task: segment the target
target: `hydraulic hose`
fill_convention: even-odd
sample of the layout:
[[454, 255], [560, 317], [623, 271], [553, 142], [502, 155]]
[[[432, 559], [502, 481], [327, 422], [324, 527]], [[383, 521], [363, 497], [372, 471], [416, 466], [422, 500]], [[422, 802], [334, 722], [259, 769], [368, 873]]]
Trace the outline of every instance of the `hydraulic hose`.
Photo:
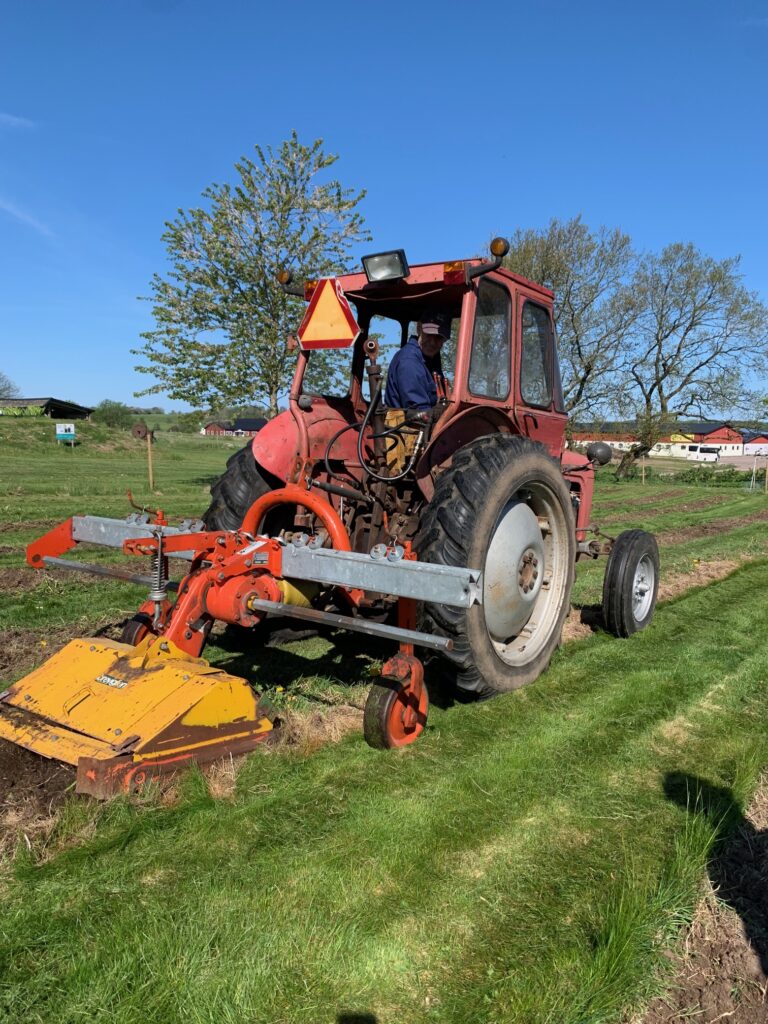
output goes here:
[[[363, 450], [364, 433], [380, 401], [382, 387], [380, 383], [370, 403], [359, 429], [357, 444], [357, 453], [360, 464], [364, 471], [377, 480], [386, 483], [398, 481], [406, 476], [412, 469], [419, 452], [419, 444], [416, 445], [412, 458], [400, 474], [389, 476], [384, 476], [377, 473], [366, 463]], [[382, 436], [396, 432], [392, 429], [375, 436]]]

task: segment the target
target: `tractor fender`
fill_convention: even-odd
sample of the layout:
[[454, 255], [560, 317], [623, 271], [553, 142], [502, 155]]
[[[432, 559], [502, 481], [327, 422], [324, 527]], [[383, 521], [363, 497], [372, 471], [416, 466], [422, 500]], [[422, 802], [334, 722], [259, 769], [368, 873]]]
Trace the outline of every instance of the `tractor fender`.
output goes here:
[[510, 417], [502, 410], [490, 407], [474, 407], [465, 410], [450, 419], [447, 425], [434, 435], [416, 467], [416, 477], [419, 488], [427, 500], [431, 500], [434, 492], [434, 478], [437, 470], [446, 468], [450, 463], [455, 453], [476, 438], [494, 433], [519, 434]]
[[[253, 456], [259, 466], [283, 482], [291, 480], [300, 469], [304, 456], [300, 449], [299, 431], [292, 410], [286, 410], [266, 424], [254, 438], [252, 445]], [[309, 451], [306, 457], [312, 460], [323, 460], [329, 442], [343, 426], [356, 422], [353, 406], [349, 400], [312, 396], [310, 410], [296, 410], [306, 425], [309, 442]], [[343, 462], [351, 471], [353, 476], [359, 476], [357, 453], [357, 432], [350, 430], [341, 435], [333, 445], [332, 458]]]

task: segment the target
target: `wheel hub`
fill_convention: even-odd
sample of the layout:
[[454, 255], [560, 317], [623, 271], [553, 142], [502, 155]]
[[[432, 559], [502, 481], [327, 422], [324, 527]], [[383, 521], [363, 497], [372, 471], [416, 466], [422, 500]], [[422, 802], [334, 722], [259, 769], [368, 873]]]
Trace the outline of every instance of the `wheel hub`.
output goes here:
[[513, 499], [503, 509], [495, 528], [487, 554], [484, 578], [484, 607], [487, 627], [492, 639], [503, 643], [519, 633], [528, 621], [541, 588], [546, 566], [543, 537], [536, 515], [529, 506], [519, 499]]
[[653, 600], [653, 592], [655, 580], [655, 572], [652, 560], [645, 554], [639, 562], [635, 570], [632, 588], [632, 597], [633, 613], [636, 620], [641, 621], [647, 616]]

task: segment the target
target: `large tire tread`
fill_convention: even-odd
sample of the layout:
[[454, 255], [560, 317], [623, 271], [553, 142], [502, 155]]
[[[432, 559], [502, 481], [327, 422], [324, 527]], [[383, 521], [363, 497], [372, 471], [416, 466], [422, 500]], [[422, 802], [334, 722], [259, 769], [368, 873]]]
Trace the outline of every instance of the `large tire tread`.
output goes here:
[[211, 486], [211, 504], [202, 517], [205, 527], [210, 530], [238, 530], [248, 509], [259, 497], [280, 486], [281, 482], [260, 468], [256, 463], [250, 443], [235, 453], [227, 460], [225, 472]]
[[[414, 544], [419, 558], [431, 563], [468, 567], [471, 548], [476, 534], [478, 518], [499, 477], [513, 462], [532, 457], [548, 472], [558, 492], [572, 538], [569, 542], [569, 558], [575, 563], [575, 538], [570, 500], [560, 474], [560, 466], [548, 453], [544, 446], [527, 438], [498, 434], [478, 438], [456, 453], [450, 466], [437, 480], [433, 497], [423, 513], [421, 525]], [[422, 608], [422, 629], [453, 640], [453, 649], [442, 654], [453, 666], [457, 688], [482, 697], [490, 696], [525, 684], [543, 672], [559, 642], [562, 625], [570, 607], [570, 592], [574, 572], [572, 564], [569, 569], [564, 605], [548, 650], [529, 671], [519, 672], [519, 681], [483, 676], [471, 639], [466, 610], [427, 602]]]

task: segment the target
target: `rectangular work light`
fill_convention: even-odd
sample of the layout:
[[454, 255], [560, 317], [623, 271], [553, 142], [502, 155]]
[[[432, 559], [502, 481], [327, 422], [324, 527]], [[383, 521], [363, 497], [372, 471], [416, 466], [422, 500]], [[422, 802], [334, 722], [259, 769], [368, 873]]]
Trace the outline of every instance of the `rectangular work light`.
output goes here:
[[369, 282], [380, 282], [396, 280], [407, 277], [409, 273], [408, 263], [403, 249], [389, 251], [370, 255], [362, 257], [362, 264]]

